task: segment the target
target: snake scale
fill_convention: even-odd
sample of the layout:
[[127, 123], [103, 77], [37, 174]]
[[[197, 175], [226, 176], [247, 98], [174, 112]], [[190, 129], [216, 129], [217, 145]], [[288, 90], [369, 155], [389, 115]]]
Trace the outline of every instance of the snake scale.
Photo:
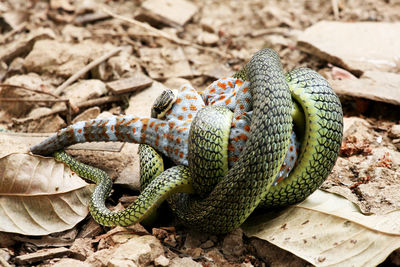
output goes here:
[[[141, 119], [130, 116], [77, 123], [62, 130], [30, 149], [33, 153], [48, 155], [70, 144], [89, 141], [116, 140], [150, 144], [172, 158], [177, 165], [166, 170], [149, 183], [135, 202], [128, 208], [120, 212], [112, 212], [105, 207], [104, 201], [111, 189], [111, 181], [104, 178], [104, 172], [75, 161], [61, 153], [55, 154], [78, 173], [98, 184], [93, 195], [90, 206], [93, 217], [103, 225], [128, 225], [141, 220], [149, 215], [160, 202], [167, 198], [178, 218], [188, 226], [207, 232], [220, 233], [229, 232], [240, 226], [256, 207], [269, 207], [290, 205], [303, 200], [317, 188], [326, 178], [335, 164], [342, 138], [342, 123], [343, 117], [340, 101], [325, 79], [315, 72], [304, 68], [292, 71], [284, 76], [278, 54], [270, 49], [263, 49], [255, 54], [248, 63], [235, 77], [249, 82], [249, 89], [252, 99], [252, 113], [249, 134], [245, 141], [238, 158], [230, 169], [218, 174], [218, 182], [208, 189], [209, 194], [201, 193], [202, 197], [195, 193], [196, 183], [209, 183], [202, 181], [202, 168], [195, 167], [199, 157], [204, 159], [221, 160], [222, 165], [226, 165], [225, 148], [216, 148], [230, 142], [217, 140], [225, 140], [230, 131], [222, 128], [223, 121], [232, 116], [224, 107], [206, 107], [199, 110], [192, 121], [177, 125], [155, 119]], [[299, 157], [296, 165], [287, 178], [277, 184], [275, 179], [281, 168], [291, 139], [293, 102], [299, 105], [304, 115], [304, 129], [300, 134], [301, 145]], [[157, 130], [161, 131], [163, 126], [169, 128], [163, 139], [153, 133]], [[177, 141], [174, 134], [187, 139]], [[187, 158], [180, 153], [187, 148]], [[197, 175], [193, 175], [191, 171], [198, 171]], [[134, 129], [142, 129], [138, 134]], [[170, 141], [169, 146], [163, 141]]]

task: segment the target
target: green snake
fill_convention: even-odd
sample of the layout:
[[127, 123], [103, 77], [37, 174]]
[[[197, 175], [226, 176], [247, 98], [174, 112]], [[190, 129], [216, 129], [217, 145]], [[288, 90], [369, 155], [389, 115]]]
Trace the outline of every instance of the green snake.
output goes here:
[[[249, 81], [253, 102], [253, 112], [251, 120], [250, 135], [238, 159], [228, 171], [225, 145], [229, 134], [229, 125], [230, 111], [222, 107], [207, 107], [198, 111], [190, 127], [188, 151], [188, 167], [180, 165], [167, 169], [150, 182], [133, 204], [122, 212], [112, 212], [106, 208], [104, 202], [111, 189], [111, 182], [104, 172], [73, 160], [64, 153], [55, 153], [56, 157], [64, 162], [80, 175], [98, 184], [91, 200], [90, 209], [93, 217], [102, 225], [130, 225], [147, 217], [164, 200], [168, 198], [172, 208], [179, 219], [188, 226], [203, 231], [217, 233], [229, 232], [240, 226], [256, 207], [269, 207], [290, 205], [303, 200], [317, 188], [326, 178], [335, 164], [342, 138], [342, 111], [340, 102], [325, 79], [315, 72], [305, 68], [292, 71], [284, 76], [278, 55], [272, 50], [266, 48], [256, 53], [249, 62], [236, 76]], [[72, 143], [94, 140], [110, 140], [110, 132], [96, 132], [104, 121], [94, 120], [65, 129], [32, 148], [33, 153], [48, 154]], [[275, 186], [271, 186], [282, 165], [289, 142], [292, 126], [293, 101], [297, 102], [304, 114], [304, 130], [301, 134], [301, 150], [297, 164], [288, 177]], [[131, 141], [133, 137], [127, 134], [132, 118], [118, 119], [112, 123], [118, 126], [117, 139]], [[147, 138], [143, 133], [134, 141], [139, 143]], [[85, 129], [85, 137], [79, 137], [80, 129]]]

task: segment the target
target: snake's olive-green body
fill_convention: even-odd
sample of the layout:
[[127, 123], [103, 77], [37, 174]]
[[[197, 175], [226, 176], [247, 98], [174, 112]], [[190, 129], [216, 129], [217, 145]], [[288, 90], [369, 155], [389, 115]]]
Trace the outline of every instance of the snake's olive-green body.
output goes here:
[[[222, 108], [206, 108], [198, 112], [190, 128], [189, 149], [189, 167], [176, 166], [164, 171], [146, 186], [138, 199], [128, 208], [120, 212], [111, 212], [103, 204], [111, 189], [111, 181], [105, 181], [104, 174], [93, 171], [97, 169], [71, 160], [65, 153], [57, 153], [57, 157], [71, 165], [74, 171], [98, 184], [90, 206], [91, 212], [96, 221], [104, 225], [130, 225], [147, 217], [161, 201], [167, 198], [178, 218], [188, 226], [207, 232], [220, 233], [230, 232], [242, 224], [255, 208], [261, 206], [265, 208], [292, 204], [303, 200], [323, 183], [333, 167], [337, 157], [342, 138], [342, 112], [339, 100], [326, 81], [317, 73], [308, 69], [297, 69], [284, 76], [278, 55], [273, 50], [265, 49], [256, 53], [246, 66], [236, 76], [250, 81], [253, 103], [253, 111], [250, 130], [250, 136], [238, 161], [227, 171], [225, 140], [228, 131], [225, 127], [229, 122], [229, 113]], [[273, 187], [272, 183], [281, 166], [287, 149], [292, 128], [292, 118], [293, 104], [294, 100], [304, 113], [304, 117], [295, 116], [295, 124], [304, 120], [304, 125], [297, 125], [301, 132], [301, 150], [297, 165], [288, 178]], [[228, 122], [223, 128], [217, 119], [208, 119], [227, 116]], [[219, 177], [216, 182], [208, 178]], [[219, 163], [213, 163], [217, 158]]]

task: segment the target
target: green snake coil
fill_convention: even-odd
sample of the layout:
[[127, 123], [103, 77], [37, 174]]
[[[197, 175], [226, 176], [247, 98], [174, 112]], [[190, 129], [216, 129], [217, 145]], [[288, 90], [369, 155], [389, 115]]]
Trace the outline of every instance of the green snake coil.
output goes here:
[[[312, 70], [306, 69], [298, 69], [284, 75], [278, 55], [273, 50], [265, 49], [256, 53], [245, 67], [236, 76], [251, 82], [250, 87], [253, 98], [253, 112], [249, 138], [238, 160], [230, 170], [221, 172], [221, 167], [215, 168], [207, 163], [218, 159], [220, 166], [225, 166], [224, 137], [229, 130], [221, 126], [230, 115], [221, 108], [219, 115], [213, 115], [212, 121], [206, 119], [212, 112], [216, 112], [214, 108], [206, 108], [198, 112], [190, 129], [189, 150], [189, 168], [182, 166], [175, 166], [163, 172], [146, 186], [138, 199], [128, 208], [120, 212], [112, 212], [105, 207], [104, 202], [111, 189], [111, 181], [104, 178], [105, 173], [99, 170], [75, 161], [62, 153], [56, 153], [55, 157], [67, 163], [78, 174], [97, 183], [90, 206], [92, 216], [102, 225], [129, 225], [147, 217], [161, 201], [168, 198], [172, 208], [180, 220], [188, 226], [205, 232], [222, 233], [229, 232], [240, 226], [257, 206], [267, 208], [293, 204], [303, 200], [322, 184], [332, 169], [336, 161], [342, 138], [342, 111], [340, 101], [324, 78]], [[304, 112], [304, 128], [301, 135], [301, 150], [298, 164], [287, 178], [276, 186], [272, 186], [273, 179], [279, 171], [287, 149], [292, 128], [293, 100]], [[189, 194], [203, 186], [207, 187], [199, 195]], [[204, 177], [218, 176], [217, 182]], [[207, 168], [198, 168], [206, 163]]]

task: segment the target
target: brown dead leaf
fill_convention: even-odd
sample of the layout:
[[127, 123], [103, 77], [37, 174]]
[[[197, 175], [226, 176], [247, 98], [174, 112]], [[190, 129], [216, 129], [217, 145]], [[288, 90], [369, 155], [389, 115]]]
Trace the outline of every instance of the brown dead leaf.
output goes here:
[[28, 235], [44, 235], [69, 229], [85, 218], [88, 213], [88, 204], [94, 185], [89, 185], [80, 178], [62, 163], [58, 163], [54, 159], [36, 156], [20, 153], [16, 153], [0, 158], [0, 231], [18, 233]]
[[254, 236], [267, 241], [300, 257], [317, 266], [375, 266], [384, 261], [390, 253], [400, 247], [400, 210], [381, 215], [365, 215], [361, 213], [356, 205], [338, 195], [317, 190], [314, 194], [298, 205], [288, 208], [278, 213], [272, 213], [252, 218], [243, 225], [244, 232], [249, 236]]

